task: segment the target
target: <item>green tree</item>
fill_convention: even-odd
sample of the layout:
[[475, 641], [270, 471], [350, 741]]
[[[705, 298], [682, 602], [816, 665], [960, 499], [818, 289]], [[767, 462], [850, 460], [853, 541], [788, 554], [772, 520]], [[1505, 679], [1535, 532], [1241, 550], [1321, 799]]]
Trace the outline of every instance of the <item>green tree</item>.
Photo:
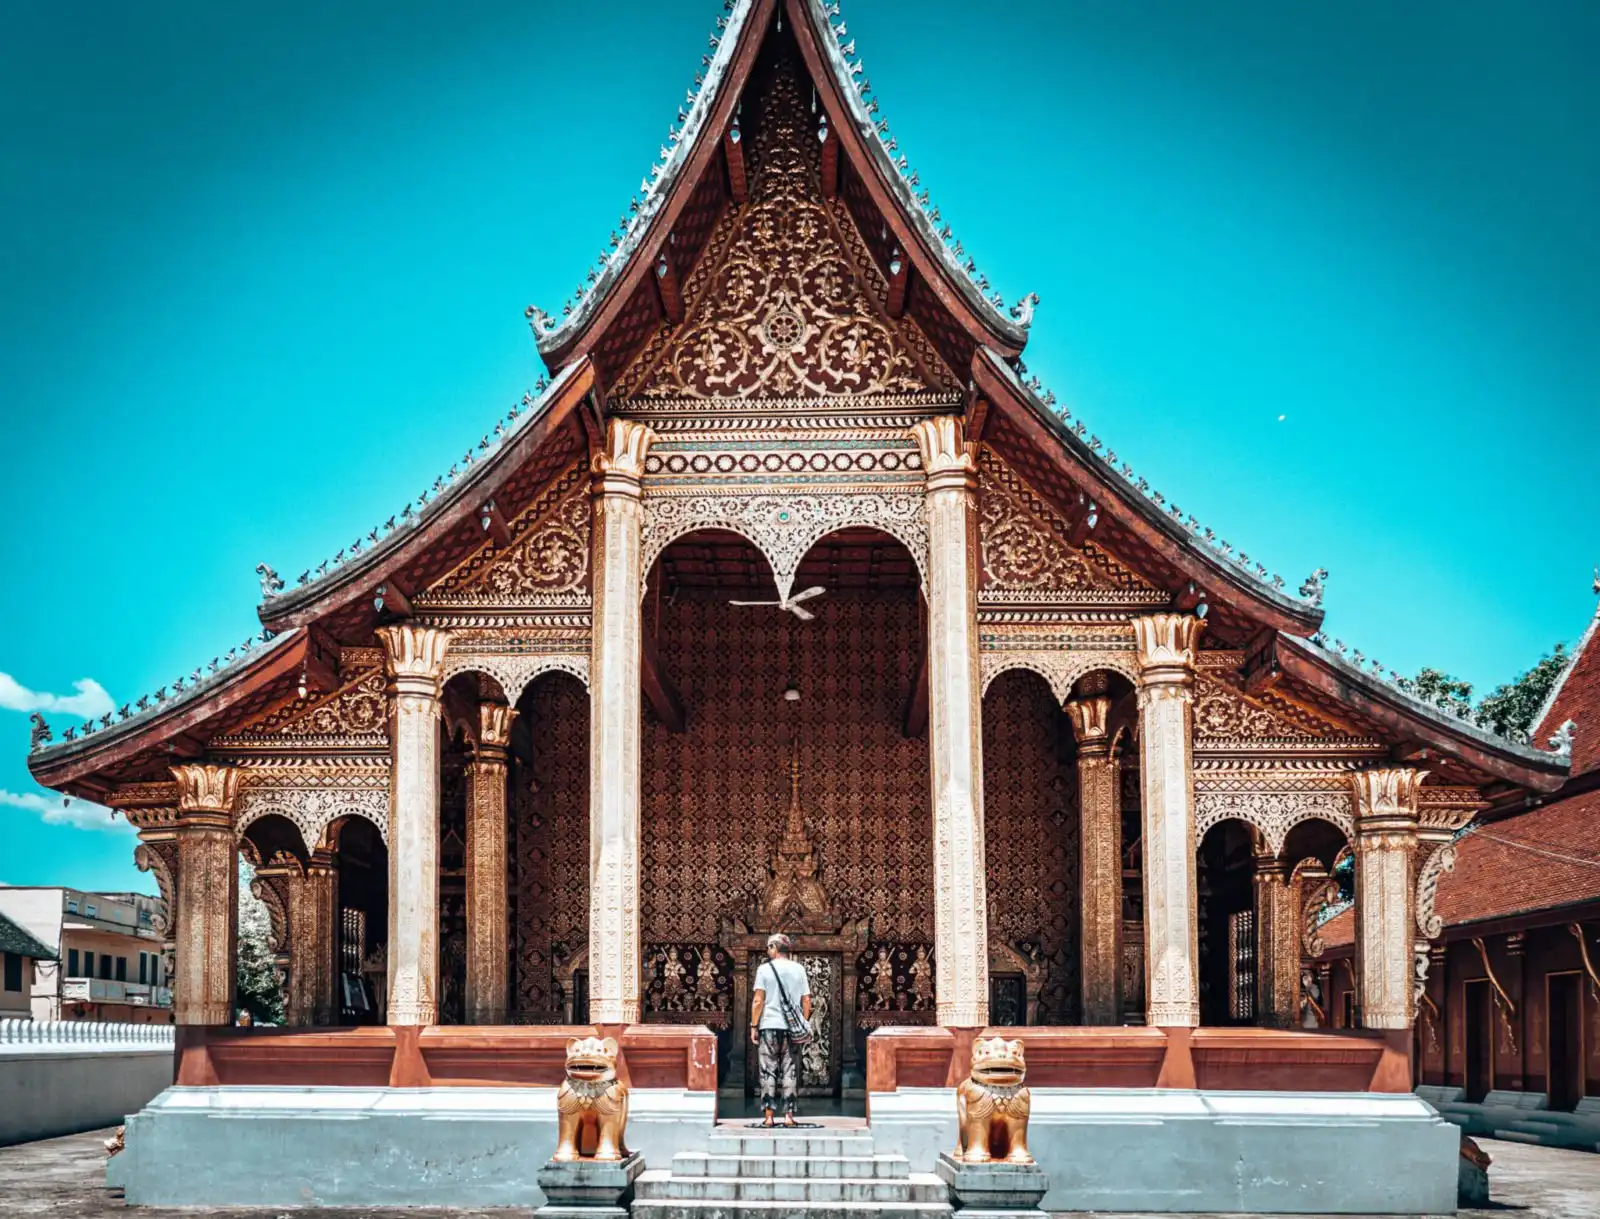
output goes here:
[[284, 1020], [282, 980], [274, 964], [274, 954], [270, 946], [270, 919], [266, 906], [252, 891], [253, 869], [241, 858], [239, 865], [239, 885], [236, 985], [236, 1005], [249, 1013], [253, 1022], [259, 1024], [282, 1024]]
[[1414, 678], [1401, 678], [1398, 683], [1402, 689], [1419, 699], [1451, 714], [1464, 718], [1470, 717], [1472, 710], [1472, 687], [1470, 683], [1453, 677], [1440, 670], [1425, 666]]
[[1558, 643], [1545, 657], [1511, 682], [1501, 685], [1474, 705], [1472, 684], [1427, 666], [1413, 678], [1400, 678], [1397, 683], [1404, 690], [1425, 702], [1507, 738], [1526, 742], [1539, 710], [1571, 659], [1564, 644]]
[[1571, 659], [1563, 642], [1558, 644], [1535, 665], [1511, 682], [1501, 685], [1481, 700], [1477, 708], [1477, 717], [1480, 724], [1503, 736], [1525, 741], [1535, 725], [1534, 720]]

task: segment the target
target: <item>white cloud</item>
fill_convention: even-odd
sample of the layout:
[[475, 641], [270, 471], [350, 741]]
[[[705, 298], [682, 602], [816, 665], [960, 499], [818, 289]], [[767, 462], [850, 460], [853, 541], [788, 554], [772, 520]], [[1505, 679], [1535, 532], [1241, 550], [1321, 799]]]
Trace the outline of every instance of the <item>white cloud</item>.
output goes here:
[[0, 708], [24, 712], [35, 711], [77, 716], [87, 719], [98, 718], [114, 710], [115, 704], [105, 689], [93, 679], [85, 678], [74, 682], [73, 686], [77, 693], [65, 696], [29, 690], [6, 673], [0, 671]]
[[38, 814], [46, 824], [71, 826], [80, 829], [109, 830], [128, 828], [125, 820], [114, 819], [112, 810], [104, 806], [80, 799], [34, 793], [15, 793], [0, 788], [0, 806], [8, 806]]

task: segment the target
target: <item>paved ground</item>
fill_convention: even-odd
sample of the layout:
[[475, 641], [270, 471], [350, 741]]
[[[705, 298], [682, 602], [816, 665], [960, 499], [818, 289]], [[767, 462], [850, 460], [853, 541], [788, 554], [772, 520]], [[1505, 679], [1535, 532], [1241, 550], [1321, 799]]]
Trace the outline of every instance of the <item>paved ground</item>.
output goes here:
[[[0, 1149], [0, 1213], [10, 1219], [39, 1216], [48, 1219], [190, 1219], [213, 1214], [235, 1219], [441, 1219], [469, 1219], [473, 1216], [522, 1217], [531, 1212], [512, 1210], [298, 1210], [287, 1212], [280, 1209], [159, 1210], [128, 1207], [104, 1188], [102, 1139], [110, 1133], [101, 1131]], [[1600, 1219], [1600, 1155], [1480, 1139], [1480, 1145], [1492, 1156], [1491, 1189], [1495, 1202], [1490, 1209], [1458, 1212], [1462, 1219]]]

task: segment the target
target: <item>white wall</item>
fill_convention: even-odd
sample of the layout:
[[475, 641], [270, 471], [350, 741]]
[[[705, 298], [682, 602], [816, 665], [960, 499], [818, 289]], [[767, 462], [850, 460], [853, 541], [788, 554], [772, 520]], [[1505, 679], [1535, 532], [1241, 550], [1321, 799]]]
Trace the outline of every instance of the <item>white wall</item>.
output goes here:
[[57, 1022], [0, 1019], [0, 1146], [120, 1124], [128, 1114], [135, 1113], [172, 1082], [174, 1049], [172, 1025], [127, 1025], [83, 1021]]

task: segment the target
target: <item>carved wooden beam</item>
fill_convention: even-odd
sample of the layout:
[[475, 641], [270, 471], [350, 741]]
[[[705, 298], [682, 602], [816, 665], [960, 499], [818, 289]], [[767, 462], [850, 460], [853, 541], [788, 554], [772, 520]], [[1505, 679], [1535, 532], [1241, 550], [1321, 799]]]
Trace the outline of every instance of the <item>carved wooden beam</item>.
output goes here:
[[498, 549], [503, 549], [510, 544], [512, 537], [509, 525], [503, 513], [494, 500], [490, 499], [480, 508], [479, 517], [481, 527]]
[[903, 732], [906, 737], [913, 738], [920, 736], [926, 731], [928, 720], [929, 676], [927, 649], [924, 649], [920, 657], [918, 669], [907, 703], [904, 719]]
[[737, 113], [722, 141], [725, 158], [730, 196], [735, 205], [745, 205], [748, 201], [748, 174], [744, 155], [742, 134], [739, 124], [739, 117]]
[[981, 441], [991, 413], [989, 400], [977, 392], [975, 385], [969, 385], [965, 403], [965, 429], [967, 438], [973, 445]]
[[660, 658], [654, 637], [649, 631], [642, 633], [641, 682], [643, 694], [657, 715], [671, 732], [682, 733], [686, 730], [687, 716], [681, 697], [665, 671]]
[[1276, 646], [1277, 631], [1267, 627], [1248, 642], [1245, 649], [1246, 654], [1243, 666], [1243, 680], [1245, 693], [1258, 695], [1274, 687], [1282, 677], [1281, 667], [1278, 662]]
[[657, 288], [664, 316], [673, 325], [681, 324], [685, 317], [685, 312], [681, 284], [672, 251], [671, 238], [657, 255], [654, 271]]
[[410, 618], [414, 613], [409, 592], [402, 582], [395, 576], [389, 576], [374, 589], [373, 604], [374, 610], [383, 618]]
[[911, 274], [910, 262], [897, 244], [891, 250], [889, 262], [886, 268], [887, 290], [885, 309], [889, 317], [898, 319], [903, 316], [906, 308]]
[[308, 692], [327, 693], [338, 689], [342, 683], [340, 677], [341, 648], [321, 627], [313, 626], [307, 632], [308, 636], [302, 659], [302, 677]]
[[1099, 522], [1100, 506], [1082, 490], [1076, 493], [1076, 502], [1072, 506], [1070, 518], [1068, 537], [1069, 544], [1075, 548], [1081, 548]]

